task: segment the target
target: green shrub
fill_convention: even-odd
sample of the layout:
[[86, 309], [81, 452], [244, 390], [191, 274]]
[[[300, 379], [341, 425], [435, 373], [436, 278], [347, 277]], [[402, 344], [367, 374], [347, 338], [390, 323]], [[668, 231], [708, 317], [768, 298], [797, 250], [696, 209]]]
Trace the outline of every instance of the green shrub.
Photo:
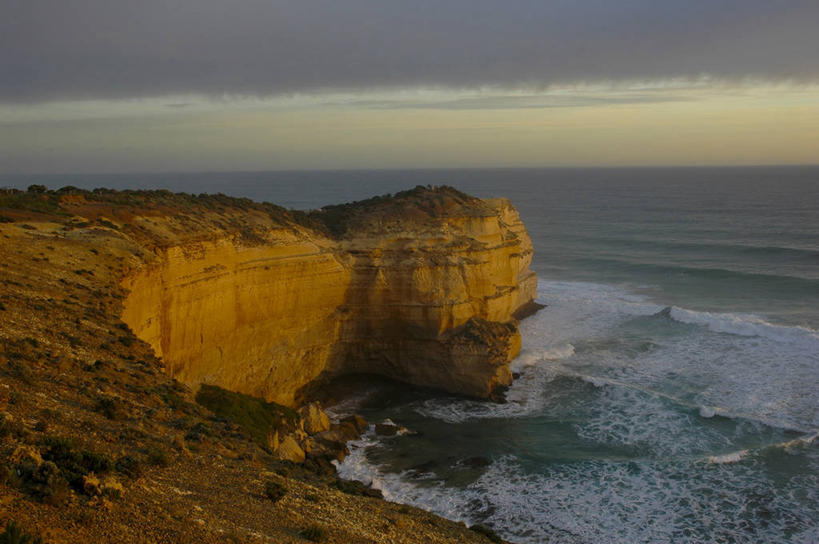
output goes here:
[[346, 494], [378, 498], [383, 498], [383, 494], [379, 489], [371, 488], [359, 481], [353, 480], [345, 480], [338, 478], [335, 482], [335, 487]]
[[75, 441], [71, 439], [55, 437], [45, 437], [41, 442], [42, 447], [41, 452], [43, 459], [54, 463], [59, 470], [61, 476], [67, 480], [71, 487], [78, 491], [83, 492], [83, 477], [90, 473], [100, 474], [108, 472], [115, 466], [109, 456], [101, 453], [78, 449]]
[[319, 494], [313, 493], [307, 493], [304, 497], [307, 501], [311, 502], [316, 503], [320, 502], [321, 498]]
[[0, 193], [0, 208], [5, 208], [30, 211], [34, 212], [64, 214], [59, 207], [60, 196], [52, 192], [42, 191], [31, 191], [25, 192], [17, 190], [12, 190], [9, 192]]
[[214, 430], [207, 423], [200, 421], [189, 428], [184, 437], [184, 441], [201, 443], [208, 437], [214, 437]]
[[0, 536], [0, 544], [41, 544], [42, 540], [29, 534], [18, 525], [15, 521], [10, 521], [6, 526], [5, 531]]
[[226, 419], [238, 425], [260, 445], [265, 448], [267, 441], [267, 437], [271, 430], [280, 428], [287, 423], [294, 424], [298, 417], [295, 411], [289, 408], [251, 396], [226, 390], [216, 386], [203, 384], [196, 395], [196, 402], [208, 409], [218, 416]]
[[117, 460], [114, 466], [115, 470], [120, 473], [131, 478], [138, 478], [142, 473], [142, 467], [140, 461], [134, 457], [129, 455], [124, 455]]
[[170, 463], [170, 459], [167, 451], [157, 446], [152, 446], [148, 448], [147, 457], [147, 461], [152, 465], [163, 467], [167, 467]]
[[34, 377], [34, 373], [28, 364], [18, 359], [11, 359], [7, 364], [7, 369], [10, 374], [18, 379], [23, 383], [27, 385], [31, 385], [35, 381]]
[[114, 420], [119, 420], [126, 419], [128, 414], [127, 408], [122, 400], [115, 397], [100, 397], [95, 404], [95, 410], [103, 414], [107, 419]]
[[196, 413], [198, 407], [187, 401], [180, 393], [168, 390], [167, 385], [161, 385], [155, 390], [169, 407], [175, 411], [180, 411], [189, 414]]
[[0, 413], [0, 437], [10, 436], [14, 436], [18, 437], [23, 436], [26, 432], [25, 427], [21, 420], [15, 418], [9, 414], [5, 413]]
[[23, 461], [13, 467], [10, 477], [10, 483], [31, 496], [45, 503], [55, 505], [62, 504], [68, 496], [68, 484], [56, 464], [50, 461], [43, 462], [39, 466], [30, 461]]
[[100, 225], [104, 226], [113, 230], [119, 230], [119, 227], [115, 224], [105, 219], [100, 218], [96, 220]]
[[299, 536], [313, 542], [321, 542], [327, 537], [327, 532], [325, 528], [320, 526], [316, 524], [312, 524], [305, 528], [299, 532]]
[[265, 484], [265, 494], [271, 501], [275, 503], [282, 499], [286, 495], [287, 491], [287, 487], [282, 483], [276, 480], [268, 480]]

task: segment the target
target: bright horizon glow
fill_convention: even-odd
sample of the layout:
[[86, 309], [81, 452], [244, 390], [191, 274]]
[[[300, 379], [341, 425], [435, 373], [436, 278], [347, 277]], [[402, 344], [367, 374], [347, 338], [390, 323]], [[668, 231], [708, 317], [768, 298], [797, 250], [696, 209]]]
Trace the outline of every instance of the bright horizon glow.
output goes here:
[[433, 168], [794, 165], [819, 163], [819, 83], [718, 82], [705, 78], [698, 80], [672, 80], [527, 89], [484, 88], [476, 90], [417, 89], [347, 93], [316, 93], [264, 98], [178, 96], [148, 99], [68, 101], [37, 104], [0, 104], [0, 174], [95, 173]]

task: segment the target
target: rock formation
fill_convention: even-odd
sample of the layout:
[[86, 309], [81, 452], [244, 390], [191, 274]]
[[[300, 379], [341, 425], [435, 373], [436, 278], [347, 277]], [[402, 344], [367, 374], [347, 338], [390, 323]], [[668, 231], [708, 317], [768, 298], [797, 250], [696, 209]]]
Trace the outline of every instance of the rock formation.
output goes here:
[[[517, 349], [516, 317], [531, 309], [535, 278], [528, 272], [529, 242], [509, 203], [474, 199], [448, 188], [412, 190], [399, 195], [307, 213], [225, 196], [146, 191], [82, 190], [69, 186], [52, 192], [37, 184], [26, 191], [0, 188], [0, 444], [6, 456], [0, 471], [0, 518], [16, 521], [48, 542], [150, 541], [157, 542], [291, 541], [298, 529], [315, 527], [318, 511], [329, 542], [485, 543], [484, 533], [407, 506], [376, 500], [379, 490], [335, 477], [332, 462], [346, 454], [345, 444], [370, 427], [357, 415], [331, 423], [316, 403], [297, 410], [205, 384], [212, 383], [295, 404], [303, 385], [348, 372], [374, 372], [481, 397], [503, 382], [506, 362]], [[271, 491], [284, 491], [284, 507], [270, 508]], [[394, 425], [385, 431], [397, 434], [409, 432]], [[172, 375], [197, 387], [192, 391]]]
[[[209, 383], [287, 405], [296, 405], [301, 389], [314, 381], [348, 373], [374, 373], [405, 382], [480, 398], [490, 398], [512, 382], [508, 364], [521, 348], [514, 315], [534, 302], [537, 278], [530, 268], [532, 245], [514, 207], [505, 199], [480, 200], [448, 188], [419, 188], [389, 197], [379, 197], [358, 203], [328, 207], [299, 221], [261, 222], [239, 235], [229, 229], [210, 229], [207, 237], [176, 233], [153, 247], [155, 257], [122, 282], [129, 291], [121, 318], [162, 357], [171, 376], [190, 385]], [[172, 218], [137, 218], [155, 240], [162, 227], [170, 230]]]

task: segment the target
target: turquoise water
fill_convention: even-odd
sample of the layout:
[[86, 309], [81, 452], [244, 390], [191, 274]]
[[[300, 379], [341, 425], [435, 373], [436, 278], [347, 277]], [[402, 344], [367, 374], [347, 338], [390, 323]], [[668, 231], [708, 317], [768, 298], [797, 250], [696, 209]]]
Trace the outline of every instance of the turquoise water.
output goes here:
[[385, 439], [370, 433], [354, 446], [339, 472], [381, 488], [388, 499], [419, 505], [454, 519], [485, 523], [514, 542], [600, 543], [665, 542], [819, 542], [819, 344], [819, 167], [791, 168], [519, 170], [271, 173], [39, 178], [0, 178], [0, 185], [38, 183], [85, 186], [164, 187], [191, 192], [223, 192], [304, 209], [399, 190], [418, 184], [450, 184], [478, 196], [507, 196], [517, 205], [533, 240], [540, 301], [549, 306], [521, 323], [524, 349], [512, 366], [519, 375], [503, 404], [482, 403], [383, 384], [363, 383], [357, 396], [334, 411], [358, 410], [372, 421], [390, 419], [415, 433]]

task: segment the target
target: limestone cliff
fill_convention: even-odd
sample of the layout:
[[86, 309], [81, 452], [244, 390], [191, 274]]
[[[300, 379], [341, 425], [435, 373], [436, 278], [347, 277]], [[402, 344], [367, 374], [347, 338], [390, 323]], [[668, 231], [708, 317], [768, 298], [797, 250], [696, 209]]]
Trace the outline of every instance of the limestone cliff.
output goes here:
[[419, 188], [389, 197], [379, 197], [358, 203], [328, 207], [297, 220], [249, 213], [240, 232], [203, 212], [201, 224], [181, 230], [172, 216], [134, 217], [154, 255], [122, 282], [129, 291], [121, 318], [162, 357], [171, 376], [191, 385], [210, 383], [288, 405], [296, 404], [301, 389], [315, 380], [347, 373], [374, 373], [413, 384], [434, 387], [458, 394], [487, 398], [512, 382], [508, 364], [521, 348], [514, 314], [534, 301], [537, 278], [530, 268], [532, 245], [514, 207], [505, 199], [480, 200], [448, 188]]
[[[459, 363], [462, 367], [487, 364], [485, 350], [506, 345], [495, 338], [514, 337], [514, 324], [474, 320], [451, 329], [432, 321], [445, 310], [431, 311], [428, 331], [421, 324], [403, 334], [399, 327], [374, 322], [360, 296], [379, 302], [382, 315], [403, 318], [403, 310], [387, 299], [415, 289], [414, 285], [369, 288], [359, 275], [369, 273], [364, 256], [406, 233], [414, 238], [405, 259], [420, 264], [453, 257], [444, 251], [436, 258], [435, 230], [475, 209], [492, 218], [484, 204], [448, 190], [425, 190], [309, 214], [222, 195], [191, 195], [161, 191], [81, 190], [70, 186], [54, 191], [35, 184], [26, 191], [0, 188], [0, 477], [0, 520], [16, 520], [28, 533], [52, 544], [83, 542], [172, 542], [182, 544], [218, 544], [234, 542], [306, 542], [301, 535], [321, 534], [327, 543], [359, 542], [424, 544], [489, 543], [486, 534], [405, 505], [373, 499], [380, 494], [361, 483], [337, 479], [329, 460], [343, 456], [345, 444], [369, 426], [357, 416], [331, 424], [316, 404], [293, 410], [215, 387], [188, 388], [163, 372], [185, 376], [192, 384], [208, 380], [291, 398], [295, 389], [318, 373], [347, 372], [356, 350], [369, 352], [370, 366], [404, 353], [411, 342], [425, 359], [401, 360], [402, 365]], [[381, 355], [364, 333], [382, 324], [388, 355]], [[400, 255], [387, 252], [380, 263], [394, 263], [390, 281], [416, 274], [400, 270]], [[455, 289], [440, 305], [457, 309], [456, 296], [481, 297], [480, 292], [457, 295]], [[378, 424], [376, 433], [397, 434], [400, 427]], [[124, 312], [148, 343], [139, 340], [122, 318]], [[473, 388], [487, 387], [477, 372]]]

